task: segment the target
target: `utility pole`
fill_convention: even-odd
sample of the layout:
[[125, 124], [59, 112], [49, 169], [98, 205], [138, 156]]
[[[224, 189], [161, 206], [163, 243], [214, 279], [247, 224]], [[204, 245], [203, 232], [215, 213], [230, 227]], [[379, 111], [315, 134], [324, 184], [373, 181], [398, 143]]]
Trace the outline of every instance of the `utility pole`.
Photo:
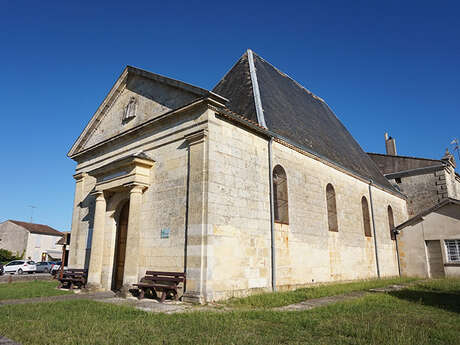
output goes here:
[[31, 208], [31, 210], [30, 223], [33, 223], [33, 213], [35, 208], [38, 208], [35, 206], [31, 205], [27, 206]]

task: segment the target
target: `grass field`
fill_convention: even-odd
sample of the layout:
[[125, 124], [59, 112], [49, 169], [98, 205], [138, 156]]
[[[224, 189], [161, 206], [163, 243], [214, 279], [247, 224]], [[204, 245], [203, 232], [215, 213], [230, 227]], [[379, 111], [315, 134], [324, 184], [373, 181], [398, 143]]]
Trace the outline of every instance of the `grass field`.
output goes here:
[[60, 302], [2, 306], [0, 310], [0, 333], [25, 345], [59, 344], [263, 344], [400, 344], [435, 345], [439, 344], [454, 345], [460, 343], [460, 280], [440, 280], [420, 283], [405, 290], [386, 294], [370, 294], [365, 297], [307, 311], [293, 312], [276, 312], [265, 310], [222, 312], [198, 312], [168, 315], [147, 313], [130, 308], [97, 302], [80, 300]]
[[387, 279], [379, 279], [356, 281], [357, 282], [325, 284], [290, 291], [271, 293], [265, 293], [253, 295], [247, 297], [230, 299], [227, 303], [227, 305], [238, 308], [272, 308], [301, 302], [310, 299], [336, 295], [382, 287], [395, 284], [400, 284], [412, 282], [418, 280], [415, 278], [391, 278]]
[[44, 281], [36, 280], [34, 281], [26, 282], [4, 283], [0, 284], [0, 300], [13, 299], [20, 299], [38, 297], [44, 297], [62, 295], [71, 293], [71, 292], [59, 290], [56, 289], [58, 282], [56, 281]]

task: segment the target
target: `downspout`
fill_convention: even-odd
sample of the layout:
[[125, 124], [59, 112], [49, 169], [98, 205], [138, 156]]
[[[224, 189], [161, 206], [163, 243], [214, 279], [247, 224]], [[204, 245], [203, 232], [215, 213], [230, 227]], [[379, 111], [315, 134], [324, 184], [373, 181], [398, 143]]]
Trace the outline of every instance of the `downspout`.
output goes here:
[[397, 230], [393, 230], [394, 235], [395, 237], [395, 241], [397, 257], [398, 268], [399, 276], [401, 277], [400, 257], [399, 252], [399, 246], [398, 239], [399, 231]]
[[369, 194], [371, 209], [371, 214], [373, 229], [375, 253], [377, 274], [378, 278], [380, 278], [380, 271], [378, 254], [377, 239], [375, 226], [374, 211], [371, 187], [373, 183], [372, 179], [370, 180], [369, 181]]
[[268, 152], [269, 174], [270, 198], [270, 209], [271, 231], [271, 279], [272, 291], [276, 291], [276, 271], [275, 250], [275, 238], [274, 207], [273, 184], [273, 177], [272, 170], [273, 172], [272, 161], [272, 147], [273, 139], [271, 136], [268, 143]]

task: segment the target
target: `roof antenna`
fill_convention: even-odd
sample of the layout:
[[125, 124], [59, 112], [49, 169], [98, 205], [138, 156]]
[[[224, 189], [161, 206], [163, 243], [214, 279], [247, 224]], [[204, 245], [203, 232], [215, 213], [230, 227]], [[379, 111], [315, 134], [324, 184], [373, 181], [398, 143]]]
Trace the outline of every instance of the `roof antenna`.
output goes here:
[[27, 206], [31, 208], [31, 210], [30, 223], [33, 223], [33, 213], [35, 208], [38, 208], [35, 206], [31, 205]]
[[454, 138], [451, 143], [451, 145], [454, 145], [453, 151], [457, 151], [457, 154], [459, 158], [459, 162], [460, 160], [460, 153], [459, 140], [458, 138]]

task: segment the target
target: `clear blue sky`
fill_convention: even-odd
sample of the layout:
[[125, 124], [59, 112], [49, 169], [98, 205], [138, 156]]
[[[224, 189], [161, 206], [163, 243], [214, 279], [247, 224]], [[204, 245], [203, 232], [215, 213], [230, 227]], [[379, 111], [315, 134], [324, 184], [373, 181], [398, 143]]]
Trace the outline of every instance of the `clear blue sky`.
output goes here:
[[366, 151], [384, 152], [384, 131], [397, 138], [398, 154], [440, 158], [452, 139], [460, 136], [458, 123], [460, 112], [460, 31], [458, 2], [409, 1], [313, 1], [241, 2], [147, 1], [143, 2], [61, 1], [0, 1], [0, 61], [2, 68], [0, 90], [1, 133], [0, 138], [0, 222], [8, 219], [29, 220], [31, 210], [28, 205], [35, 205], [34, 221], [47, 224], [61, 230], [70, 230], [74, 191], [73, 172], [76, 164], [65, 155], [127, 63], [205, 88], [211, 89], [246, 49], [250, 48], [326, 101]]

